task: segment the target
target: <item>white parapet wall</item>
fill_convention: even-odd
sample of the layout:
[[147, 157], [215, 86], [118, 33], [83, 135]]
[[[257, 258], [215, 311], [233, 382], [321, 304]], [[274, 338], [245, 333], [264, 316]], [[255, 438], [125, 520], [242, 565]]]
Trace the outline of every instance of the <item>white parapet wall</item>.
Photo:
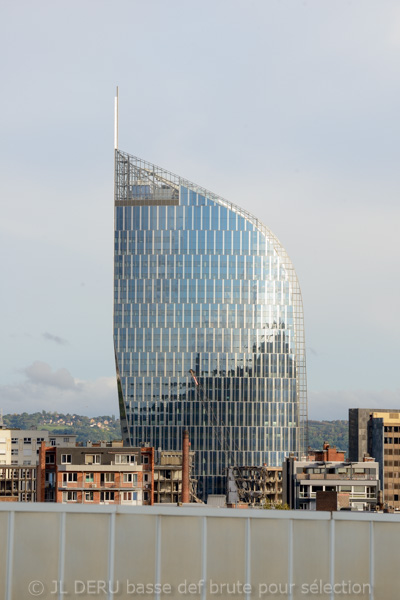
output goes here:
[[395, 600], [400, 597], [400, 515], [339, 512], [335, 513], [299, 511], [212, 509], [200, 507], [141, 507], [3, 503], [0, 507], [0, 600], [19, 600], [39, 598], [44, 600], [95, 599], [177, 599], [181, 600], [277, 598], [281, 600], [353, 598], [373, 600]]

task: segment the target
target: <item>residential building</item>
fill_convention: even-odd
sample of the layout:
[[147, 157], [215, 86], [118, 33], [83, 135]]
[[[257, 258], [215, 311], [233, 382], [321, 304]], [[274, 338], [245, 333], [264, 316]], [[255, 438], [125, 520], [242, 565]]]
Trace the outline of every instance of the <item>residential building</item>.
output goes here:
[[0, 501], [18, 501], [27, 502], [36, 501], [36, 469], [39, 459], [39, 452], [42, 441], [56, 447], [62, 444], [66, 447], [75, 446], [76, 435], [53, 434], [46, 430], [32, 430], [10, 429], [0, 423]]
[[289, 451], [301, 456], [306, 447], [305, 425], [307, 418], [305, 351], [302, 298], [295, 270], [283, 247], [270, 230], [251, 214], [197, 185], [117, 149], [115, 153], [115, 257], [114, 280], [114, 340], [121, 426], [125, 446], [137, 446], [145, 442], [164, 451], [173, 452], [181, 450], [182, 429], [187, 428], [195, 455], [194, 477], [198, 482], [199, 497], [225, 493], [226, 467], [236, 465], [259, 466], [265, 464], [279, 467]]
[[122, 448], [122, 442], [100, 442], [90, 444], [86, 446], [80, 445], [73, 447], [46, 447], [43, 442], [40, 452], [40, 462], [38, 467], [37, 484], [37, 500], [43, 502], [103, 504], [127, 504], [132, 505], [153, 504], [153, 487], [154, 452], [153, 448]]
[[62, 445], [66, 447], [75, 445], [77, 436], [66, 434], [54, 434], [46, 430], [27, 430], [8, 428], [4, 427], [0, 429], [0, 465], [25, 466], [38, 465], [39, 448], [44, 441], [47, 445], [58, 446]]
[[361, 453], [368, 454], [376, 460], [379, 465], [379, 475], [382, 493], [382, 499], [385, 509], [392, 510], [400, 510], [400, 410], [390, 409], [349, 409], [349, 449], [350, 459], [358, 459]]
[[379, 463], [367, 459], [363, 462], [343, 462], [299, 461], [293, 456], [289, 456], [283, 464], [283, 502], [288, 504], [291, 509], [316, 510], [317, 492], [336, 492], [340, 494], [349, 494], [348, 502], [351, 509], [367, 511], [376, 510], [379, 502]]

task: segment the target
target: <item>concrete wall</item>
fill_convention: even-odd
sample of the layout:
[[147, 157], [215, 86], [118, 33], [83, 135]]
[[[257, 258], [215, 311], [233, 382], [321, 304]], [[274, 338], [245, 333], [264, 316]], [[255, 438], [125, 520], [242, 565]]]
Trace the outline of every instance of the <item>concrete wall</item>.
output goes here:
[[[84, 506], [6, 503], [0, 506], [0, 600], [91, 598], [99, 599], [120, 598], [228, 599], [273, 598], [296, 600], [301, 598], [328, 599], [347, 597], [374, 600], [392, 600], [399, 597], [400, 579], [398, 544], [400, 537], [400, 515], [260, 510], [211, 509], [195, 507], [158, 507]], [[155, 585], [164, 586], [159, 593]]]

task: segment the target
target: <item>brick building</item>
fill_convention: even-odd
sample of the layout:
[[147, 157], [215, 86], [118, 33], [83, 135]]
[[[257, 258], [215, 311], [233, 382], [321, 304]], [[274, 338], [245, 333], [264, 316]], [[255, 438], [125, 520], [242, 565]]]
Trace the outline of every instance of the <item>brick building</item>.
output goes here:
[[149, 447], [139, 448], [123, 448], [121, 442], [102, 442], [72, 447], [49, 447], [43, 443], [40, 451], [37, 478], [37, 500], [43, 502], [109, 504], [149, 505], [153, 503], [154, 449]]
[[320, 461], [325, 462], [345, 462], [345, 453], [337, 450], [335, 446], [331, 447], [328, 443], [324, 442], [322, 450], [309, 450], [308, 455], [308, 460]]

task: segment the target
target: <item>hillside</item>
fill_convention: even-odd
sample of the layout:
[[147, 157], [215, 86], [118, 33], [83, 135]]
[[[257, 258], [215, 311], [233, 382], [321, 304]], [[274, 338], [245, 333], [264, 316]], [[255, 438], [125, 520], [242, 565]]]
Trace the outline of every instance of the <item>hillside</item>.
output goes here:
[[64, 414], [56, 412], [49, 412], [43, 411], [31, 414], [26, 413], [18, 414], [8, 414], [3, 417], [4, 424], [9, 427], [24, 429], [44, 429], [59, 434], [76, 434], [78, 442], [97, 441], [109, 441], [113, 439], [121, 439], [120, 421], [113, 416], [103, 416], [89, 417], [73, 414]]
[[308, 423], [309, 431], [309, 446], [313, 449], [322, 449], [323, 443], [327, 442], [332, 446], [336, 446], [338, 450], [344, 451], [347, 455], [348, 451], [348, 420], [324, 421], [314, 421], [310, 420]]
[[[89, 417], [73, 414], [66, 414], [42, 411], [36, 413], [8, 414], [3, 417], [4, 424], [10, 427], [25, 429], [46, 429], [55, 433], [76, 434], [79, 442], [121, 439], [120, 421], [113, 416], [104, 416]], [[348, 449], [348, 421], [309, 421], [309, 446], [314, 449], [322, 449], [323, 443], [326, 442], [347, 453]]]

